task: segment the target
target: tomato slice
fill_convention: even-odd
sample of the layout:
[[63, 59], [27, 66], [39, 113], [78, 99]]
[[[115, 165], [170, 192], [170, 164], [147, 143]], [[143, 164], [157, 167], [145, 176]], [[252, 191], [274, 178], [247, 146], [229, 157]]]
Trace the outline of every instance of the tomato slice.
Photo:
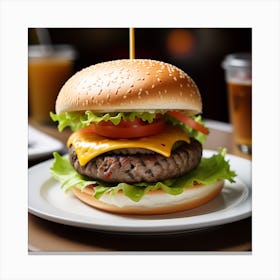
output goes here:
[[149, 124], [150, 123], [145, 122], [138, 118], [135, 118], [135, 120], [131, 122], [132, 121], [126, 121], [122, 120], [119, 125], [115, 125], [109, 121], [103, 121], [97, 124], [93, 124], [93, 129], [95, 133], [105, 137], [117, 139], [118, 138], [134, 138], [145, 137], [157, 134], [161, 132], [165, 126], [165, 122], [163, 118], [159, 118], [155, 119], [153, 123]]
[[194, 129], [204, 134], [209, 134], [209, 130], [191, 118], [180, 112], [174, 111], [167, 111], [166, 114], [188, 125]]

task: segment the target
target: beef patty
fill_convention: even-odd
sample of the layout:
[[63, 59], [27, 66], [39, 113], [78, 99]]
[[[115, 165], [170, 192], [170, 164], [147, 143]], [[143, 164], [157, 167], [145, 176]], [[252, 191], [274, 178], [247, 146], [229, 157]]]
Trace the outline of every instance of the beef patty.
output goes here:
[[155, 182], [176, 177], [181, 176], [194, 169], [199, 164], [202, 154], [202, 146], [197, 140], [192, 140], [190, 144], [183, 142], [173, 150], [170, 157], [167, 157], [146, 149], [122, 149], [116, 150], [102, 154], [91, 160], [86, 165], [81, 166], [78, 160], [76, 153], [72, 145], [69, 149], [70, 160], [75, 169], [81, 174], [93, 179], [109, 182], [123, 182], [127, 183], [148, 182]]

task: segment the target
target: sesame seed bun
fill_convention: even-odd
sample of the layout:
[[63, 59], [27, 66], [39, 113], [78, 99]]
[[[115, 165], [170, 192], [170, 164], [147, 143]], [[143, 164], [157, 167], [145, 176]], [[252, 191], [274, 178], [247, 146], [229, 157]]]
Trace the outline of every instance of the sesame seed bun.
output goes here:
[[75, 196], [85, 203], [98, 209], [113, 213], [124, 214], [163, 214], [187, 210], [201, 205], [216, 197], [221, 191], [224, 185], [224, 181], [222, 180], [210, 185], [198, 185], [191, 187], [185, 188], [184, 192], [178, 195], [171, 195], [166, 193], [161, 190], [151, 191], [147, 194], [138, 202], [134, 202], [125, 196], [121, 190], [113, 196], [108, 194], [103, 195], [100, 199], [96, 199], [93, 197], [94, 191], [92, 187], [85, 187], [82, 191], [76, 188], [71, 189]]
[[100, 63], [86, 68], [78, 72], [66, 82], [59, 93], [56, 103], [56, 113], [83, 111], [90, 110], [94, 112], [123, 112], [161, 110], [179, 110], [195, 114], [202, 112], [202, 105], [200, 93], [194, 81], [184, 72], [173, 65], [157, 61], [145, 59], [124, 59]]

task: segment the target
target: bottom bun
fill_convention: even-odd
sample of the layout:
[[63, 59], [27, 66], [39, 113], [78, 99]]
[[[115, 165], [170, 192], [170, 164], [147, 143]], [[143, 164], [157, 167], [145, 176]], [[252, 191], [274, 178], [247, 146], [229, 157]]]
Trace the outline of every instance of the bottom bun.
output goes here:
[[146, 194], [139, 202], [135, 202], [124, 195], [122, 191], [120, 191], [113, 196], [105, 193], [100, 199], [93, 198], [94, 192], [92, 187], [87, 187], [82, 190], [75, 188], [72, 189], [74, 194], [83, 202], [98, 209], [114, 213], [123, 214], [164, 214], [186, 210], [202, 205], [215, 197], [220, 193], [224, 185], [224, 181], [222, 180], [210, 185], [198, 185], [185, 188], [184, 192], [178, 195], [171, 195], [166, 193], [161, 190], [151, 191]]

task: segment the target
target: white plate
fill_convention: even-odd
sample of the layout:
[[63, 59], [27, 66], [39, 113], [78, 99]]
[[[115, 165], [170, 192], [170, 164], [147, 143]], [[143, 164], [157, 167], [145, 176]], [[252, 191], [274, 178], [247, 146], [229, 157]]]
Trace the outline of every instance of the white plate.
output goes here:
[[41, 132], [33, 127], [29, 125], [28, 128], [28, 156], [29, 160], [32, 160], [49, 155], [53, 152], [63, 150], [64, 146], [61, 142]]
[[[74, 196], [72, 192], [64, 193], [60, 187], [58, 182], [51, 177], [49, 169], [53, 160], [48, 160], [29, 169], [29, 212], [35, 215], [48, 220], [63, 224], [91, 229], [128, 233], [162, 233], [184, 231], [196, 230], [228, 223], [243, 219], [251, 215], [251, 161], [246, 160], [232, 155], [226, 155], [232, 168], [238, 175], [235, 183], [230, 183], [226, 182], [225, 186], [220, 195], [211, 201], [201, 206], [191, 210], [171, 214], [159, 215], [117, 215], [104, 212], [91, 207], [83, 203]], [[205, 151], [203, 156], [210, 157], [213, 151]]]

